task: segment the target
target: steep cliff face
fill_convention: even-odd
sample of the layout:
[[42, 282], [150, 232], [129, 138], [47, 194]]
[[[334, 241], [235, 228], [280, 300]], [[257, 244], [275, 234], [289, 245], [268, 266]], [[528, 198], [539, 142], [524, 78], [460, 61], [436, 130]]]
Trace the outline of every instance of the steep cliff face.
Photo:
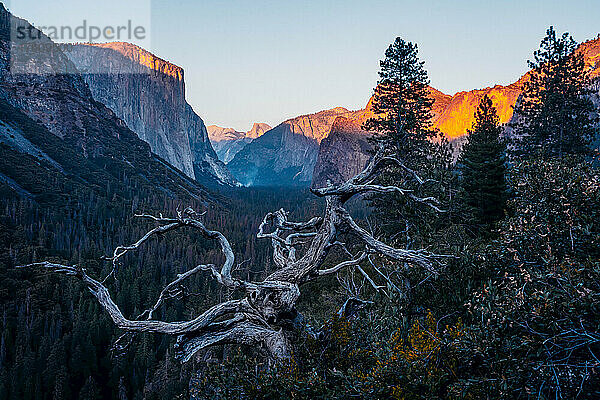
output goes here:
[[108, 187], [125, 189], [127, 185], [144, 186], [176, 197], [179, 193], [198, 198], [205, 193], [200, 186], [153, 154], [148, 144], [141, 140], [108, 108], [94, 99], [87, 85], [75, 66], [56, 44], [42, 35], [34, 41], [22, 43], [11, 42], [11, 30], [19, 26], [33, 30], [27, 21], [13, 17], [0, 3], [0, 100], [1, 140], [0, 174], [2, 182], [20, 194], [28, 193], [35, 198], [55, 189], [53, 185], [58, 184], [64, 185], [64, 190], [103, 190]]
[[[464, 142], [467, 130], [471, 128], [474, 121], [474, 114], [482, 97], [487, 94], [491, 99], [497, 110], [501, 123], [506, 124], [513, 120], [513, 107], [521, 94], [525, 83], [529, 78], [529, 72], [513, 84], [506, 86], [499, 85], [489, 88], [460, 92], [452, 96], [443, 93], [433, 88], [429, 87], [429, 93], [434, 101], [433, 110], [433, 126], [442, 132], [454, 145], [457, 152]], [[364, 111], [355, 113], [352, 118], [339, 117], [334, 124], [328, 137], [321, 142], [317, 162], [314, 170], [312, 187], [323, 187], [328, 180], [337, 183], [350, 178], [361, 170], [368, 159], [369, 145], [368, 141], [369, 133], [361, 129], [361, 125], [369, 115], [371, 100]], [[600, 109], [600, 38], [581, 43], [577, 50], [583, 55], [587, 67], [593, 80], [592, 88], [597, 94], [592, 99]]]
[[232, 128], [225, 128], [214, 125], [211, 125], [207, 127], [209, 138], [219, 160], [223, 161], [226, 164], [230, 162], [238, 152], [244, 148], [249, 143], [271, 129], [270, 125], [263, 123], [254, 123], [251, 129], [246, 132], [239, 132]]
[[428, 87], [429, 96], [434, 100], [432, 111], [434, 120], [438, 120], [450, 103], [452, 99], [452, 96], [445, 94], [438, 90], [432, 87]]
[[165, 159], [188, 176], [201, 181], [209, 174], [226, 184], [234, 184], [235, 181], [223, 163], [219, 161], [210, 143], [205, 125], [202, 120], [185, 100], [185, 86], [183, 69], [129, 43], [116, 42], [103, 44], [80, 44], [63, 46], [64, 52], [77, 68], [81, 71], [94, 99], [106, 105], [120, 118], [143, 140], [149, 144], [153, 152]]
[[586, 69], [587, 67], [590, 71], [590, 75], [592, 79], [597, 80], [600, 76], [600, 35], [595, 39], [584, 42], [578, 47], [577, 51], [583, 55], [586, 65]]
[[457, 93], [448, 100], [444, 107], [440, 107], [440, 113], [433, 119], [434, 127], [443, 132], [446, 137], [451, 140], [463, 136], [467, 134], [467, 130], [471, 128], [474, 121], [474, 114], [480, 102], [484, 95], [488, 95], [492, 100], [493, 105], [496, 109], [500, 119], [500, 123], [504, 124], [509, 121], [513, 113], [513, 107], [515, 103], [522, 91], [523, 84], [527, 78], [524, 77], [515, 83], [507, 86], [497, 85], [491, 88], [479, 89]]
[[600, 36], [596, 39], [582, 43], [577, 50], [582, 53], [587, 67], [590, 71], [590, 75], [593, 81], [591, 89], [597, 94], [591, 98], [600, 110]]
[[347, 109], [339, 107], [313, 114], [300, 116], [286, 121], [254, 140], [237, 153], [228, 166], [235, 178], [245, 185], [309, 185], [312, 180], [312, 175], [317, 158], [320, 141], [327, 136], [336, 117], [349, 113]]
[[11, 43], [11, 29], [29, 28], [29, 22], [13, 16], [0, 4], [0, 79], [3, 83], [0, 87], [0, 96], [35, 120], [44, 124], [49, 131], [61, 138], [77, 138], [84, 150], [88, 148], [84, 144], [89, 144], [95, 139], [82, 136], [88, 127], [102, 124], [86, 110], [104, 118], [117, 120], [112, 113], [103, 113], [103, 108], [94, 104], [89, 89], [79, 74], [77, 69], [51, 40], [42, 35], [37, 41]]
[[[493, 104], [497, 111], [502, 124], [508, 123], [512, 119], [514, 105], [521, 94], [524, 86], [529, 78], [529, 72], [515, 82], [507, 86], [497, 85], [491, 88], [479, 89], [457, 93], [448, 100], [444, 99], [440, 104], [445, 103], [440, 113], [434, 120], [434, 126], [442, 132], [451, 140], [467, 134], [467, 130], [471, 128], [474, 121], [474, 114], [481, 98], [487, 94], [492, 100]], [[595, 80], [600, 78], [600, 38], [583, 42], [575, 51], [583, 55], [586, 66], [589, 70], [591, 78]], [[433, 96], [436, 101], [436, 108], [438, 97]]]
[[321, 143], [316, 164], [314, 170], [311, 187], [318, 188], [326, 186], [330, 183], [335, 184], [344, 182], [362, 170], [370, 156], [371, 145], [368, 140], [372, 134], [365, 131], [361, 127], [367, 116], [363, 110], [343, 116], [336, 117], [329, 134]]

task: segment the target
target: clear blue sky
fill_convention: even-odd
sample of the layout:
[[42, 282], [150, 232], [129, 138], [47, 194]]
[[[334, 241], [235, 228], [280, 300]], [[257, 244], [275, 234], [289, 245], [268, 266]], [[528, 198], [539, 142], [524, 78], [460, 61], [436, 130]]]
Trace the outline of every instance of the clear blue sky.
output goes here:
[[[387, 46], [398, 36], [417, 43], [433, 86], [446, 93], [513, 82], [527, 70], [526, 61], [539, 43], [549, 25], [554, 25], [559, 32], [569, 31], [578, 42], [594, 37], [600, 32], [600, 0], [554, 0], [486, 1], [461, 0], [451, 1], [394, 1], [390, 0], [352, 1], [300, 1], [134, 0], [148, 6], [151, 16], [150, 51], [185, 68], [188, 100], [205, 122], [246, 130], [256, 121], [274, 125], [290, 117], [339, 106], [355, 109], [362, 108], [368, 99], [377, 80], [378, 62]], [[62, 15], [72, 12], [68, 4], [57, 8], [54, 0], [19, 0], [32, 5], [18, 13], [25, 18], [45, 18], [51, 13]], [[88, 2], [95, 15], [100, 2]], [[48, 2], [48, 7], [39, 6], [40, 2]], [[81, 5], [81, 0], [66, 0]]]

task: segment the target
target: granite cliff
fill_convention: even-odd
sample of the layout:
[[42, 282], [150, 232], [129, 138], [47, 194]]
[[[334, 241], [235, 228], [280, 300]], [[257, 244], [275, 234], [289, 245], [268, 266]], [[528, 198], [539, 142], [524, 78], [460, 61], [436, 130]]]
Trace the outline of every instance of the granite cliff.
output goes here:
[[[507, 86], [498, 85], [487, 88], [461, 92], [457, 93], [448, 100], [444, 99], [440, 104], [444, 104], [442, 110], [434, 119], [434, 127], [438, 129], [450, 139], [454, 139], [466, 135], [474, 121], [474, 114], [481, 98], [487, 94], [492, 100], [493, 104], [497, 111], [502, 124], [508, 123], [513, 116], [513, 108], [521, 93], [530, 73], [528, 72], [517, 81]], [[582, 54], [595, 86], [600, 75], [600, 37], [583, 43], [577, 48], [576, 52]], [[437, 108], [438, 97], [433, 96], [436, 101]]]
[[373, 135], [362, 128], [362, 124], [372, 115], [369, 100], [366, 109], [348, 113], [335, 119], [328, 136], [321, 141], [317, 159], [313, 174], [312, 187], [317, 188], [326, 186], [330, 183], [337, 184], [350, 178], [362, 170], [370, 157], [371, 144], [368, 139]]
[[210, 143], [207, 130], [202, 120], [185, 100], [185, 89], [184, 72], [182, 68], [162, 59], [139, 47], [128, 43], [116, 42], [103, 44], [85, 44], [63, 45], [62, 48], [68, 58], [82, 74], [95, 100], [107, 106], [135, 132], [139, 137], [150, 145], [151, 150], [188, 176], [201, 182], [215, 178], [224, 184], [235, 185], [235, 181], [223, 163], [219, 161]]
[[527, 76], [525, 76], [518, 81], [510, 85], [506, 86], [497, 85], [493, 87], [460, 92], [450, 97], [433, 119], [433, 126], [440, 131], [450, 140], [458, 138], [467, 134], [467, 130], [471, 128], [474, 121], [474, 114], [480, 102], [484, 95], [488, 95], [491, 99], [500, 119], [501, 124], [507, 123], [512, 117], [514, 105], [520, 95]]
[[110, 188], [133, 188], [146, 187], [150, 191], [163, 193], [170, 197], [181, 195], [201, 199], [206, 193], [200, 185], [172, 167], [152, 152], [149, 145], [137, 137], [113, 111], [94, 99], [88, 86], [76, 67], [58, 46], [41, 34], [37, 39], [15, 43], [11, 40], [17, 27], [22, 27], [37, 32], [27, 21], [13, 16], [0, 3], [0, 187], [34, 201], [47, 199], [50, 192], [59, 197], [78, 192], [96, 191], [105, 193]]

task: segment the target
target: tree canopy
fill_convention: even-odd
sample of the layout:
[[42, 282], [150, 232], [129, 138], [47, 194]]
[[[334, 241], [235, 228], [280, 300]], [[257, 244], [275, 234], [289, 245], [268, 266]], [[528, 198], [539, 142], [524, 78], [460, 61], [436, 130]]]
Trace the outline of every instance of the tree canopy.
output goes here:
[[462, 150], [459, 160], [461, 199], [467, 207], [465, 211], [475, 226], [489, 228], [491, 224], [503, 218], [507, 194], [506, 171], [506, 147], [501, 139], [503, 129], [499, 124], [499, 118], [490, 98], [486, 94], [481, 100], [475, 115], [475, 121], [472, 128], [468, 133], [467, 141]]
[[591, 94], [589, 73], [585, 66], [583, 55], [576, 51], [577, 43], [567, 32], [558, 37], [554, 28], [550, 26], [538, 49], [534, 53], [534, 58], [527, 63], [532, 69], [525, 84], [522, 96], [515, 106], [515, 120], [513, 124], [515, 140], [515, 150], [521, 155], [543, 154], [545, 156], [556, 156], [561, 157], [567, 154], [588, 154], [590, 150], [589, 145], [596, 132], [597, 112], [589, 96]]

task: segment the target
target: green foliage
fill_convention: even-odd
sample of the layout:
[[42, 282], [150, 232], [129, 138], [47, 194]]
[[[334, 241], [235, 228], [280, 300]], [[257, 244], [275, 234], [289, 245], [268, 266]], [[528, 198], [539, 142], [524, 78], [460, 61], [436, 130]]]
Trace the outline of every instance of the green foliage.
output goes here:
[[457, 385], [459, 372], [457, 367], [464, 356], [459, 345], [464, 332], [460, 321], [452, 326], [442, 325], [430, 313], [414, 322], [406, 335], [402, 330], [381, 333], [377, 325], [341, 320], [334, 316], [324, 325], [319, 340], [310, 337], [304, 340], [288, 364], [264, 368], [256, 368], [257, 360], [239, 353], [226, 361], [225, 365], [214, 366], [204, 371], [192, 380], [192, 398], [225, 399], [346, 399], [350, 398], [369, 399], [428, 399], [469, 398], [462, 395], [463, 388]]
[[[449, 172], [451, 161], [451, 153], [448, 143], [431, 126], [433, 100], [429, 95], [428, 87], [429, 83], [423, 62], [419, 60], [417, 45], [397, 37], [386, 51], [384, 60], [380, 62], [379, 82], [374, 91], [372, 106], [375, 116], [365, 123], [365, 128], [375, 133], [375, 141], [383, 143], [390, 154], [429, 182], [424, 185], [417, 184], [407, 171], [392, 164], [379, 179], [382, 185], [396, 185], [413, 191], [414, 195], [420, 197], [437, 196], [442, 199], [447, 199], [452, 176]], [[395, 244], [412, 248], [423, 247], [431, 231], [441, 223], [435, 212], [425, 206], [416, 203], [407, 196], [392, 193], [384, 195], [378, 194], [368, 198], [376, 216], [379, 228], [388, 238], [394, 236], [396, 240]], [[397, 234], [405, 231], [404, 235]]]
[[509, 202], [513, 214], [501, 223], [500, 237], [490, 246], [484, 263], [495, 270], [494, 277], [481, 289], [476, 291], [468, 305], [473, 317], [474, 347], [490, 370], [489, 385], [495, 398], [531, 397], [542, 398], [597, 398], [600, 381], [597, 355], [600, 351], [599, 311], [600, 287], [600, 175], [588, 165], [567, 161], [535, 161], [520, 162], [513, 170], [515, 198]]
[[[410, 306], [398, 307], [396, 302], [379, 298], [376, 307], [351, 322], [334, 317], [325, 323], [318, 340], [308, 335], [298, 334], [293, 360], [287, 365], [268, 368], [252, 357], [239, 353], [227, 359], [225, 365], [211, 367], [192, 379], [193, 398], [320, 399], [374, 399], [389, 398], [410, 399], [597, 398], [599, 383], [597, 355], [600, 351], [598, 308], [600, 292], [600, 175], [591, 166], [572, 160], [528, 160], [517, 164], [510, 172], [514, 197], [509, 200], [507, 216], [499, 222], [497, 236], [472, 239], [451, 228], [443, 230], [445, 245], [457, 250], [439, 279], [413, 287], [413, 300]], [[447, 236], [457, 233], [453, 241]]]
[[374, 94], [372, 105], [372, 110], [377, 116], [366, 121], [365, 125], [366, 129], [375, 132], [378, 138], [385, 141], [388, 148], [394, 152], [401, 152], [405, 161], [415, 163], [418, 158], [420, 162], [428, 155], [428, 151], [431, 147], [431, 139], [435, 137], [435, 132], [431, 128], [431, 124], [433, 100], [429, 97], [428, 86], [429, 82], [423, 62], [418, 59], [418, 46], [399, 37], [388, 48], [385, 53], [385, 58], [380, 63], [379, 81]]
[[589, 96], [591, 94], [589, 73], [586, 69], [583, 55], [575, 52], [577, 44], [568, 33], [564, 33], [561, 37], [557, 37], [554, 28], [550, 27], [538, 50], [534, 52], [534, 60], [528, 62], [532, 70], [525, 85], [522, 97], [515, 107], [516, 123], [514, 123], [517, 152], [522, 155], [538, 154], [561, 157], [567, 154], [588, 154], [590, 150], [589, 144], [596, 133], [597, 116], [591, 117], [597, 112]]
[[502, 131], [496, 111], [489, 96], [485, 95], [482, 99], [475, 114], [475, 121], [466, 141], [459, 159], [459, 170], [461, 174], [460, 184], [459, 199], [466, 207], [467, 220], [476, 227], [489, 231], [493, 224], [503, 217], [507, 197], [506, 166], [506, 147], [500, 138]]

